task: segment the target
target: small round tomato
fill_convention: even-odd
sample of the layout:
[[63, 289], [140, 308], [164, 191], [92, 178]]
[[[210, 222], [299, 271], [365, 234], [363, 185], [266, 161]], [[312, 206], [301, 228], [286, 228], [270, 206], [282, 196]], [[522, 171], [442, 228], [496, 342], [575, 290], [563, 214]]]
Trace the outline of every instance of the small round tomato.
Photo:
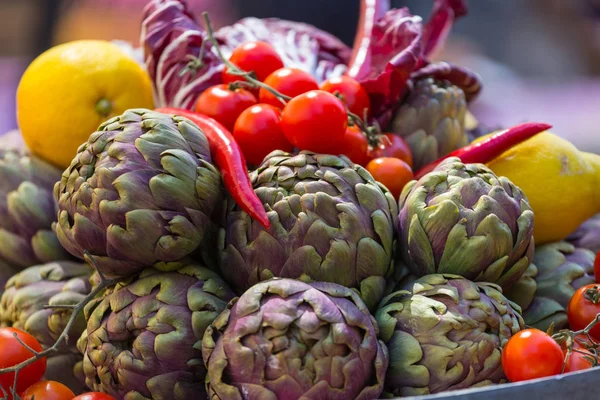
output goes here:
[[90, 393], [85, 393], [77, 396], [72, 399], [73, 400], [114, 400], [116, 399], [112, 396], [105, 393], [99, 392], [88, 392]]
[[[570, 372], [579, 371], [591, 368], [595, 366], [592, 360], [595, 356], [588, 351], [582, 348], [576, 348], [580, 351], [572, 351], [569, 355], [566, 362], [564, 371], [565, 373]], [[566, 351], [563, 353], [566, 358]]]
[[405, 185], [414, 179], [414, 176], [411, 167], [404, 161], [397, 158], [385, 157], [375, 158], [368, 163], [366, 169], [370, 172], [374, 179], [387, 187], [396, 200], [398, 200]]
[[[263, 81], [273, 72], [285, 66], [281, 58], [274, 48], [268, 43], [260, 41], [246, 43], [236, 48], [232, 53], [229, 59], [230, 62], [246, 72], [254, 71], [258, 80]], [[245, 81], [242, 77], [230, 74], [224, 69], [222, 73], [222, 79], [224, 83], [230, 83], [236, 81]]]
[[599, 251], [596, 255], [594, 266], [594, 271], [595, 279], [596, 283], [600, 283], [600, 253]]
[[371, 158], [388, 157], [398, 158], [406, 162], [409, 166], [413, 167], [413, 162], [411, 149], [403, 138], [392, 133], [385, 133], [380, 136], [379, 145], [375, 147], [370, 147], [369, 152]]
[[[591, 284], [579, 288], [570, 299], [567, 309], [567, 315], [570, 327], [575, 331], [583, 329], [593, 321], [600, 312], [600, 286], [596, 284]], [[590, 336], [597, 340], [600, 340], [600, 323], [590, 330]]]
[[47, 380], [38, 382], [27, 388], [20, 396], [24, 400], [72, 400], [75, 395], [68, 387], [61, 383], [56, 381], [49, 381]]
[[502, 365], [506, 376], [512, 382], [522, 381], [561, 374], [564, 360], [562, 349], [555, 340], [545, 332], [537, 329], [526, 329], [517, 333], [511, 337], [504, 347], [502, 353]]
[[253, 165], [259, 165], [268, 154], [275, 150], [282, 150], [288, 152], [292, 151], [292, 146], [286, 138], [283, 132], [280, 120], [281, 114], [281, 109], [268, 104], [258, 104], [247, 109], [241, 113], [236, 122], [233, 131], [233, 135], [241, 149], [247, 161]]
[[361, 130], [354, 126], [346, 128], [347, 129], [340, 147], [339, 153], [343, 154], [356, 164], [364, 166], [370, 161], [368, 154], [368, 141], [366, 135]]
[[347, 114], [345, 108], [339, 99], [330, 93], [319, 90], [313, 90], [298, 96], [289, 101], [283, 110], [281, 122], [284, 134], [290, 143], [301, 150], [308, 150], [319, 153], [331, 154], [335, 153], [344, 137], [347, 126]]
[[[7, 368], [12, 367], [31, 358], [33, 354], [14, 337], [15, 332], [19, 339], [34, 350], [40, 352], [43, 350], [41, 345], [32, 335], [14, 328], [2, 328], [0, 331], [0, 368]], [[46, 371], [46, 358], [42, 358], [20, 370], [18, 377], [16, 391], [18, 393], [22, 391], [42, 378]], [[14, 382], [14, 373], [0, 374], [0, 384], [8, 393]]]
[[[293, 98], [301, 94], [318, 89], [318, 85], [315, 79], [308, 73], [298, 69], [290, 68], [282, 68], [275, 71], [266, 78], [264, 83], [282, 94]], [[270, 104], [279, 108], [283, 108], [284, 104], [270, 92], [264, 88], [260, 88], [259, 93], [259, 102]]]
[[366, 109], [367, 113], [370, 108], [370, 99], [364, 87], [358, 81], [346, 76], [341, 76], [328, 79], [320, 84], [319, 88], [330, 93], [335, 94], [340, 97], [342, 101], [351, 112], [363, 118]]
[[220, 84], [211, 87], [205, 90], [199, 97], [196, 102], [195, 111], [210, 117], [218, 121], [225, 127], [231, 131], [233, 128], [236, 120], [241, 113], [249, 107], [257, 103], [256, 98], [249, 90], [241, 89], [230, 90], [228, 85], [224, 84]]

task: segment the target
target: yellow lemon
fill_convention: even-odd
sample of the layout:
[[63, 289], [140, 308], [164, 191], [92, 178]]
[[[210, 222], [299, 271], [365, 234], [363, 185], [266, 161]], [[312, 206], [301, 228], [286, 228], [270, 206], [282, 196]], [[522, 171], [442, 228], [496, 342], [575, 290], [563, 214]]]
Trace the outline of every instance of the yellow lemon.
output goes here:
[[22, 77], [17, 90], [17, 119], [24, 139], [31, 152], [60, 168], [66, 168], [76, 154], [77, 150], [99, 126], [103, 122], [113, 116], [122, 114], [128, 108], [153, 108], [152, 84], [145, 70], [115, 45], [107, 41], [89, 40], [82, 40], [67, 43], [54, 47], [37, 57], [29, 66]]
[[535, 214], [534, 241], [539, 244], [563, 240], [587, 219], [600, 212], [600, 155], [581, 152], [571, 143], [549, 132], [543, 132], [512, 148], [486, 165], [498, 175], [507, 177], [524, 191]]

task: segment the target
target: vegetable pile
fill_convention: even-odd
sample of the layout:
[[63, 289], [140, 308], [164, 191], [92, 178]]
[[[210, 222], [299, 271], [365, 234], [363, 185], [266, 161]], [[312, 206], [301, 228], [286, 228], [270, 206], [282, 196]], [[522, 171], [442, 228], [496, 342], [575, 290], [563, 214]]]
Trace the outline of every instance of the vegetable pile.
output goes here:
[[62, 172], [31, 149], [3, 150], [0, 154], [0, 334], [0, 387], [5, 399], [109, 400], [114, 399], [372, 399], [430, 394], [548, 376], [597, 366], [600, 337], [600, 270], [598, 217], [580, 224], [599, 209], [584, 206], [571, 225], [582, 226], [552, 242], [537, 242], [536, 219], [550, 219], [552, 212], [539, 212], [537, 192], [496, 171], [495, 163], [508, 163], [504, 171], [520, 171], [523, 164], [510, 164], [532, 140], [544, 136], [545, 154], [564, 163], [559, 171], [540, 168], [553, 177], [587, 174], [590, 182], [600, 183], [600, 156], [569, 150], [579, 170], [563, 159], [565, 145], [547, 133], [551, 125], [529, 121], [474, 140], [465, 123], [469, 105], [483, 87], [477, 74], [449, 63], [432, 61], [457, 19], [468, 13], [463, 0], [437, 0], [426, 23], [406, 8], [391, 10], [386, 0], [363, 0], [353, 49], [331, 35], [306, 24], [276, 19], [247, 18], [215, 31], [206, 13], [197, 21], [183, 0], [150, 0], [144, 11], [141, 36], [146, 68], [155, 92], [156, 108], [132, 108], [105, 117]]

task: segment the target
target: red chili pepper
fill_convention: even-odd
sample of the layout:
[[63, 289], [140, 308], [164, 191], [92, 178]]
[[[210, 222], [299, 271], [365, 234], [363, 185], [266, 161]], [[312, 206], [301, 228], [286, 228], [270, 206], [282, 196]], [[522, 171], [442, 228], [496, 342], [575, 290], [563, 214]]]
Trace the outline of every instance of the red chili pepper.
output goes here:
[[167, 114], [173, 114], [182, 116], [197, 124], [206, 136], [209, 143], [211, 154], [222, 175], [225, 186], [238, 205], [254, 219], [261, 223], [267, 229], [271, 226], [263, 205], [254, 191], [250, 179], [246, 162], [241, 150], [230, 132], [216, 120], [201, 114], [182, 109], [166, 107], [155, 110]]
[[419, 179], [431, 171], [444, 160], [450, 157], [457, 157], [464, 163], [488, 163], [502, 154], [511, 148], [543, 131], [550, 129], [553, 126], [543, 123], [524, 123], [501, 131], [485, 139], [480, 142], [469, 145], [454, 151], [420, 169], [415, 175], [415, 179]]

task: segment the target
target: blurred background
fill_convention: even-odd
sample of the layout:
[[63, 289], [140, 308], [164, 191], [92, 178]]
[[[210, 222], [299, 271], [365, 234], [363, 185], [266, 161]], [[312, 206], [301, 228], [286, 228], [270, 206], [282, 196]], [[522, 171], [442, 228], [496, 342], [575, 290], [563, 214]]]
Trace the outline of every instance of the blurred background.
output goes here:
[[[600, 153], [600, 4], [599, 0], [469, 0], [470, 14], [456, 24], [447, 46], [439, 57], [473, 69], [483, 77], [484, 87], [482, 94], [473, 104], [472, 111], [486, 125], [494, 127], [536, 120], [554, 124], [554, 132], [569, 139], [581, 149]], [[148, 0], [0, 0], [0, 134], [16, 127], [14, 97], [20, 76], [30, 61], [50, 46], [77, 39], [121, 39], [138, 46], [142, 10]], [[334, 34], [348, 44], [352, 44], [359, 11], [359, 0], [187, 0], [196, 14], [207, 10], [216, 26], [229, 24], [244, 16], [274, 17], [307, 22]], [[392, 0], [393, 7], [408, 6], [413, 13], [427, 18], [434, 0]]]

